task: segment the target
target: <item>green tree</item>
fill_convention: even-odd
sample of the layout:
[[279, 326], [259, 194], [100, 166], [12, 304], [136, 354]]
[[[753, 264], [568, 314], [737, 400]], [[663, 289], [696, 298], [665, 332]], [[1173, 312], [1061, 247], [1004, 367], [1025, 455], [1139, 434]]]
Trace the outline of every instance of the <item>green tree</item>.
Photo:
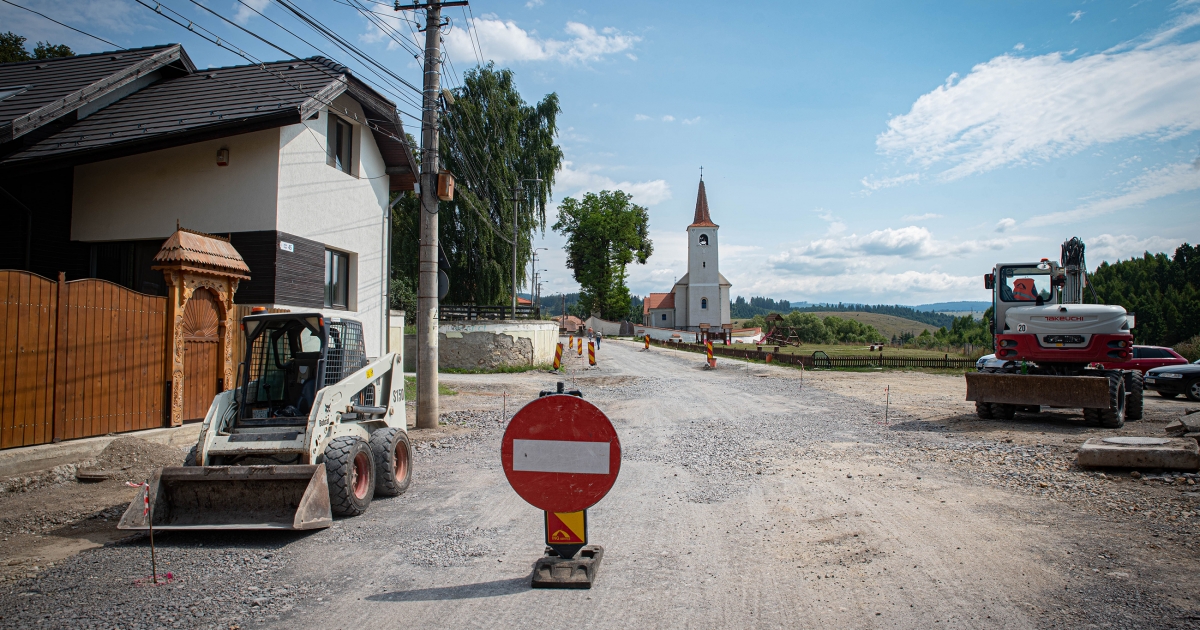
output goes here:
[[[1142, 257], [1111, 263], [1103, 262], [1089, 277], [1100, 303], [1121, 305], [1136, 316], [1134, 335], [1136, 343], [1159, 345], [1174, 345], [1200, 334], [1200, 248], [1184, 243], [1175, 250], [1173, 256], [1145, 253]], [[1094, 302], [1090, 291], [1084, 291], [1085, 302]]]
[[[512, 291], [512, 244], [514, 220], [517, 225], [517, 286], [524, 285], [534, 232], [546, 229], [546, 207], [551, 197], [555, 174], [564, 156], [555, 141], [560, 104], [554, 92], [532, 105], [525, 102], [516, 88], [512, 70], [497, 70], [491, 63], [464, 72], [462, 86], [454, 90], [453, 104], [449, 104], [441, 121], [440, 159], [456, 180], [455, 200], [440, 203], [440, 238], [450, 266], [451, 285], [447, 303], [505, 304]], [[518, 190], [519, 202], [514, 203], [514, 188]]]
[[620, 319], [628, 316], [630, 308], [630, 296], [625, 282], [627, 265], [635, 261], [644, 265], [653, 251], [652, 242], [648, 236], [648, 213], [646, 209], [631, 202], [631, 195], [618, 190], [587, 193], [579, 200], [569, 197], [563, 200], [558, 209], [558, 218], [552, 229], [566, 237], [567, 267], [573, 270], [575, 279], [581, 286], [580, 305], [585, 313], [599, 312], [601, 317], [608, 319]]
[[20, 62], [35, 59], [45, 59], [74, 56], [74, 52], [66, 45], [54, 45], [47, 42], [37, 42], [33, 53], [28, 52], [25, 47], [26, 38], [10, 31], [0, 34], [0, 63]]

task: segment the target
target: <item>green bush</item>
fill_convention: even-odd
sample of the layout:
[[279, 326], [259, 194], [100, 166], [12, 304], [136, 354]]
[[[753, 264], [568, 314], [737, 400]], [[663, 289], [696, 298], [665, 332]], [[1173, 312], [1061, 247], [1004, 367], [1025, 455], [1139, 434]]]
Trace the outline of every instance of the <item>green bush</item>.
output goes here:
[[1196, 335], [1189, 339], [1174, 346], [1176, 351], [1190, 362], [1194, 362], [1200, 359], [1200, 335]]

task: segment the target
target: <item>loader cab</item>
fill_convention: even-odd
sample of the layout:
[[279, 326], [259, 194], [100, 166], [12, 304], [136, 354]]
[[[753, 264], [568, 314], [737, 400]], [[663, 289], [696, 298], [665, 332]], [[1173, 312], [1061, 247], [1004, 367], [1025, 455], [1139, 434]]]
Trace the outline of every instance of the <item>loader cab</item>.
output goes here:
[[1011, 308], [1059, 304], [1059, 288], [1062, 283], [1063, 274], [1061, 266], [1052, 261], [1043, 260], [1037, 263], [998, 264], [992, 273], [985, 277], [985, 287], [993, 290], [994, 334], [1011, 334], [1015, 331], [1005, 331], [1006, 314]]
[[269, 314], [247, 316], [243, 321], [246, 338], [247, 355], [240, 368], [240, 398], [237, 424], [276, 424], [289, 420], [305, 423], [311, 410], [316, 392], [324, 387], [328, 351], [329, 329], [324, 317], [318, 314]]

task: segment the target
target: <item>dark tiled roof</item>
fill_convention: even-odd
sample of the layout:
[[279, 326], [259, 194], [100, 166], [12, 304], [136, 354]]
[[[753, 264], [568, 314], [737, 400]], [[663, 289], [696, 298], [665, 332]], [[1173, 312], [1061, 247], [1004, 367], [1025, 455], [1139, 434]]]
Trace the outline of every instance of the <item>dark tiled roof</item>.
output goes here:
[[703, 180], [700, 180], [693, 223], [688, 227], [718, 227], [710, 218], [705, 188]]
[[[0, 102], [0, 142], [23, 135], [30, 130], [74, 111], [80, 106], [168, 63], [181, 63], [186, 70], [192, 66], [178, 45], [163, 45], [116, 52], [99, 53], [62, 58], [0, 64], [0, 89], [27, 87], [23, 92]], [[14, 135], [14, 121], [17, 127]]]
[[265, 64], [266, 70], [257, 65], [209, 69], [154, 83], [39, 141], [1, 159], [0, 169], [60, 162], [76, 164], [122, 156], [301, 122], [344, 92], [363, 105], [395, 189], [414, 181], [411, 152], [402, 139], [404, 133], [394, 105], [348, 73], [346, 68], [321, 56], [303, 60], [290, 60]]

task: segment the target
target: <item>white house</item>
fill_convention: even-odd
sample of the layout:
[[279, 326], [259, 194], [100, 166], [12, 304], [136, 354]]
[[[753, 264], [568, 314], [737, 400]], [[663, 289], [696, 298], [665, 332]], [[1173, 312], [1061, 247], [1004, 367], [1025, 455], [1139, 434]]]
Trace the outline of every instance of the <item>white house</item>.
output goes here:
[[[69, 278], [100, 277], [146, 293], [162, 293], [162, 275], [149, 267], [158, 247], [178, 226], [228, 237], [250, 268], [251, 280], [240, 283], [235, 302], [322, 313], [362, 321], [368, 355], [387, 353], [389, 192], [414, 189], [416, 170], [395, 106], [336, 63], [320, 57], [267, 64], [196, 70], [180, 45], [0, 65], [0, 189], [0, 202], [7, 226], [0, 268], [23, 268], [50, 277], [64, 270]], [[9, 85], [28, 88], [12, 94]]]

